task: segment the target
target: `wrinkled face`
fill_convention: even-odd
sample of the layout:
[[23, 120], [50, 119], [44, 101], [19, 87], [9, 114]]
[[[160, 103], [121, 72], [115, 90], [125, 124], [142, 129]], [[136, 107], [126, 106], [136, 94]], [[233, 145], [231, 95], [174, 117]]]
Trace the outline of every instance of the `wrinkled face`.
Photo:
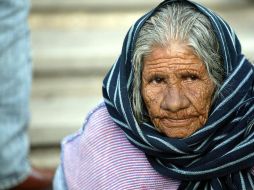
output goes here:
[[143, 99], [151, 120], [158, 130], [166, 135], [166, 136], [176, 138], [183, 138], [189, 136], [204, 125], [207, 120], [213, 94], [215, 87], [209, 76], [204, 64], [194, 53], [193, 50], [184, 43], [175, 41], [168, 46], [168, 48], [154, 48], [151, 54], [144, 58], [144, 64], [142, 74], [142, 84], [141, 91]]

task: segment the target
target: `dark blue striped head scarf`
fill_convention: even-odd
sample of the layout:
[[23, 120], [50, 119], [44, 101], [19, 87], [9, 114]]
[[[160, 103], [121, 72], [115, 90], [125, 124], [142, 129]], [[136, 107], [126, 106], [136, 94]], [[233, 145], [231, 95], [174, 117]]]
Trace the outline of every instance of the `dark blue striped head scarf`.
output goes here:
[[125, 38], [121, 54], [106, 76], [103, 82], [103, 95], [109, 114], [118, 126], [125, 132], [126, 136], [131, 143], [146, 154], [147, 158], [154, 169], [161, 174], [181, 181], [180, 189], [185, 189], [189, 190], [198, 189], [209, 189], [213, 190], [230, 189], [242, 190], [249, 189], [254, 189], [254, 177], [251, 173], [251, 169], [254, 165], [254, 67], [245, 57], [241, 52], [241, 45], [236, 35], [228, 24], [210, 10], [198, 4], [187, 1], [194, 7], [209, 18], [221, 48], [225, 73], [225, 79], [219, 90], [219, 94], [214, 102], [208, 118], [207, 123], [203, 127], [187, 138], [179, 139], [170, 138], [160, 133], [149, 123], [144, 122], [139, 124], [135, 118], [131, 102], [132, 96], [133, 69], [132, 56], [138, 34], [145, 22], [160, 8], [166, 5], [179, 0], [166, 0], [157, 7], [139, 19], [129, 30]]

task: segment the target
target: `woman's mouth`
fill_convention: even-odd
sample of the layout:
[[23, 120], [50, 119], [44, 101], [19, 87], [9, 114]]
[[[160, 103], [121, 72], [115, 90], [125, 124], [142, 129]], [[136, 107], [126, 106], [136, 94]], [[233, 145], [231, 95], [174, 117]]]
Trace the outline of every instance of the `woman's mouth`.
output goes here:
[[185, 127], [191, 125], [191, 123], [192, 123], [198, 118], [194, 117], [190, 117], [192, 118], [180, 119], [174, 119], [166, 118], [160, 119], [160, 122], [163, 126], [171, 128], [169, 127]]

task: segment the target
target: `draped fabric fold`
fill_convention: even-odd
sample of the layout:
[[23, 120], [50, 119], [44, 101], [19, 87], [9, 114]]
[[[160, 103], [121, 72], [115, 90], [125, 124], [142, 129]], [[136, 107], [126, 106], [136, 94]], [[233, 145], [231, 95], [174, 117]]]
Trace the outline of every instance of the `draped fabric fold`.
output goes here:
[[210, 10], [198, 4], [188, 1], [184, 1], [189, 3], [203, 14], [209, 18], [215, 32], [220, 45], [226, 77], [213, 104], [208, 120], [204, 127], [193, 134], [189, 137], [181, 139], [175, 139], [167, 137], [157, 131], [151, 122], [138, 124], [133, 113], [132, 102], [132, 90], [133, 73], [132, 54], [135, 46], [135, 42], [139, 32], [146, 21], [160, 8], [178, 0], [166, 0], [157, 7], [139, 19], [129, 30], [124, 40], [121, 55], [106, 76], [103, 82], [103, 95], [109, 113], [113, 120], [125, 133], [129, 141], [135, 146], [144, 152], [153, 168], [160, 173], [160, 174], [183, 181], [178, 189], [212, 189], [216, 190], [225, 189], [253, 189], [254, 178], [249, 169], [254, 166], [254, 67], [241, 52], [241, 45], [236, 35], [231, 28], [225, 21]]

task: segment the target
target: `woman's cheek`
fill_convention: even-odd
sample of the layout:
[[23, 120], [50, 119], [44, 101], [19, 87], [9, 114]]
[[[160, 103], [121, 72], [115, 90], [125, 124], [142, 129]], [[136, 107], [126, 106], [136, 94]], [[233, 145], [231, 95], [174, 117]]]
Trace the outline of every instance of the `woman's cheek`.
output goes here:
[[213, 93], [213, 85], [211, 88], [211, 85], [207, 85], [206, 83], [202, 83], [200, 84], [186, 85], [184, 88], [184, 93], [186, 96], [190, 101], [192, 105], [196, 108], [199, 113], [205, 113], [207, 112], [207, 108], [210, 107], [211, 100]]
[[158, 110], [160, 106], [160, 102], [161, 96], [160, 98], [161, 93], [161, 89], [157, 87], [157, 88], [151, 85], [147, 85], [143, 90], [142, 95], [145, 102], [146, 107], [148, 110], [150, 116], [154, 115]]

